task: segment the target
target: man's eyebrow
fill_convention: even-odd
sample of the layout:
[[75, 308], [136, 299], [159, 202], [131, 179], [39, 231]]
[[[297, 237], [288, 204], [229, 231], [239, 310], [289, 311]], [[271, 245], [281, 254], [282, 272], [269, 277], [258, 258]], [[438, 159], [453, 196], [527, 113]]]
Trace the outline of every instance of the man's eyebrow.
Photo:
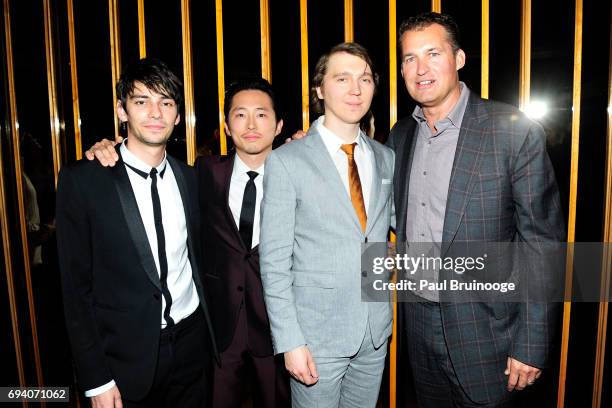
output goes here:
[[[230, 111], [245, 110], [249, 108], [242, 106], [241, 106], [231, 107]], [[264, 106], [254, 107], [255, 110], [260, 110], [269, 111], [270, 109]]]

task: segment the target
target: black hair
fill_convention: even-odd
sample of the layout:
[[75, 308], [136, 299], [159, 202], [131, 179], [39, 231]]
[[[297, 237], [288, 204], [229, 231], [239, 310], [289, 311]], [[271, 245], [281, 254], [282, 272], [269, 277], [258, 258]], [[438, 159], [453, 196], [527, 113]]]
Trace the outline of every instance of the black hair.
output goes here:
[[234, 96], [240, 92], [250, 90], [257, 90], [266, 93], [270, 98], [277, 122], [282, 118], [277, 107], [277, 103], [274, 91], [271, 84], [266, 79], [259, 77], [252, 77], [250, 78], [245, 78], [232, 82], [228, 87], [225, 93], [224, 104], [224, 114], [227, 121], [229, 114], [229, 112], [232, 106]]
[[129, 96], [133, 94], [136, 82], [140, 82], [149, 89], [174, 100], [177, 106], [177, 111], [181, 106], [183, 101], [182, 90], [182, 82], [168, 67], [164, 62], [154, 58], [144, 58], [126, 66], [121, 76], [116, 85], [116, 91], [117, 97], [125, 108]]

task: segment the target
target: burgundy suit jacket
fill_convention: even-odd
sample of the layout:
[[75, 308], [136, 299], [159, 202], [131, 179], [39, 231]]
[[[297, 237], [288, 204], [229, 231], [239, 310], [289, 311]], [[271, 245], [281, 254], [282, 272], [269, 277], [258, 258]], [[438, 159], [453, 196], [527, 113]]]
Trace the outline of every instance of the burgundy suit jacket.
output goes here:
[[244, 304], [247, 316], [248, 344], [250, 351], [255, 355], [260, 357], [273, 355], [269, 323], [265, 306], [259, 267], [259, 258], [258, 247], [247, 249], [242, 240], [230, 209], [228, 200], [235, 153], [225, 156], [212, 156], [200, 157], [196, 162], [199, 186], [199, 197], [201, 213], [204, 258], [206, 262], [202, 269], [204, 285], [206, 289], [213, 325], [217, 339], [217, 345], [220, 352], [225, 351], [233, 339], [241, 305]]

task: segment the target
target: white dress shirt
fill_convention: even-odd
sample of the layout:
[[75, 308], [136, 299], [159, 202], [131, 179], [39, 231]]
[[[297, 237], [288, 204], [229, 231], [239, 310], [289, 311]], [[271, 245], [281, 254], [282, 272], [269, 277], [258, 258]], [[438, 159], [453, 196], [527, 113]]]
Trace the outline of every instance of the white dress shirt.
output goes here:
[[[175, 323], [192, 314], [199, 305], [199, 298], [193, 280], [191, 267], [188, 254], [186, 219], [181, 195], [172, 169], [165, 157], [162, 163], [156, 167], [158, 171], [157, 185], [160, 201], [165, 239], [166, 253], [168, 268], [167, 283], [172, 299], [170, 315]], [[151, 177], [144, 178], [126, 166], [126, 170], [134, 193], [158, 273], [160, 273], [159, 258], [151, 194]], [[149, 174], [152, 168], [148, 165], [131, 153], [124, 142], [120, 147], [121, 157], [126, 164]], [[100, 394], [112, 388], [116, 383], [112, 381], [104, 385], [85, 392], [85, 397], [92, 397]], [[162, 315], [166, 305], [165, 297], [161, 296], [162, 304], [160, 318], [160, 328], [164, 328], [167, 324]], [[158, 175], [165, 169], [163, 178]]]
[[333, 161], [350, 200], [350, 187], [348, 173], [348, 165], [347, 154], [340, 149], [342, 144], [358, 143], [354, 151], [354, 159], [358, 169], [362, 190], [366, 214], [368, 214], [372, 182], [373, 166], [374, 162], [373, 157], [373, 153], [368, 145], [363, 139], [367, 137], [360, 129], [357, 133], [354, 140], [348, 143], [341, 139], [323, 125], [324, 114], [313, 123], [320, 135]]
[[[240, 216], [245, 187], [250, 178], [247, 173], [250, 169], [240, 158], [237, 153], [234, 157], [234, 163], [231, 177], [229, 195], [229, 205], [233, 218], [238, 229], [240, 224]], [[259, 243], [260, 227], [260, 207], [263, 195], [263, 185], [264, 165], [262, 165], [254, 171], [258, 173], [254, 181], [256, 189], [256, 202], [253, 227], [252, 236], [252, 248], [256, 247]]]

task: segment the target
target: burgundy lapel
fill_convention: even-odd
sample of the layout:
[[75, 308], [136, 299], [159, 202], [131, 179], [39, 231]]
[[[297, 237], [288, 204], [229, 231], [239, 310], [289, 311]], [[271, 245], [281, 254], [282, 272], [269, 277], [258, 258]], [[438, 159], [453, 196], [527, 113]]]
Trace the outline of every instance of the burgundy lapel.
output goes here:
[[235, 153], [231, 153], [216, 164], [218, 167], [214, 173], [216, 179], [218, 177], [219, 184], [223, 187], [223, 207], [227, 224], [233, 232], [235, 242], [242, 247], [244, 247], [243, 243], [229, 205], [229, 194], [231, 182], [231, 178], [233, 171], [235, 157]]

